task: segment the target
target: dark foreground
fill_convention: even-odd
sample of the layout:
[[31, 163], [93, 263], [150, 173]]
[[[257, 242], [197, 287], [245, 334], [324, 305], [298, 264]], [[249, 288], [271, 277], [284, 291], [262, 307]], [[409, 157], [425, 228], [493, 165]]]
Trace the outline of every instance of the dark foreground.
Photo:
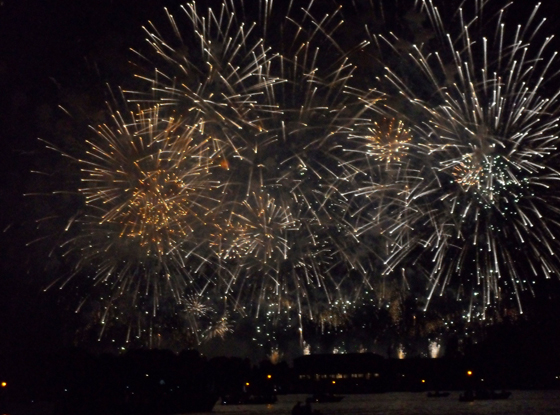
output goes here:
[[[75, 348], [59, 353], [46, 355], [0, 356], [0, 414], [21, 415], [154, 415], [214, 412], [265, 413], [277, 411], [289, 413], [286, 402], [298, 394], [305, 394], [303, 402], [310, 396], [312, 405], [321, 408], [321, 414], [337, 413], [338, 408], [346, 408], [348, 414], [401, 413], [390, 408], [405, 404], [391, 401], [395, 392], [416, 392], [402, 395], [408, 400], [403, 408], [416, 408], [411, 413], [432, 414], [438, 408], [456, 409], [496, 407], [500, 390], [523, 389], [514, 376], [505, 376], [515, 365], [509, 366], [501, 372], [486, 364], [459, 359], [387, 359], [370, 353], [339, 355], [311, 355], [296, 359], [292, 368], [285, 362], [273, 365], [269, 360], [253, 366], [248, 359], [219, 357], [208, 359], [191, 349], [178, 354], [163, 350], [134, 350], [121, 355], [91, 354]], [[560, 378], [553, 364], [548, 369], [523, 378], [525, 383], [535, 389], [558, 389]], [[503, 401], [526, 402], [523, 394], [513, 393], [512, 397], [503, 395]], [[389, 412], [374, 412], [384, 405], [390, 405]], [[459, 402], [459, 392], [463, 392], [461, 406], [456, 406]], [[514, 413], [498, 410], [495, 414]], [[432, 408], [423, 412], [422, 408]]]

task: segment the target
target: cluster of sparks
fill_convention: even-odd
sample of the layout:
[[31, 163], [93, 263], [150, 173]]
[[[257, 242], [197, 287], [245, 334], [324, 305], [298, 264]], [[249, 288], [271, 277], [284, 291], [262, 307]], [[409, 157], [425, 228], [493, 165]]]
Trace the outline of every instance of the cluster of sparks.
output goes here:
[[406, 128], [403, 122], [393, 119], [384, 119], [383, 121], [374, 123], [374, 128], [370, 129], [371, 135], [366, 137], [370, 141], [367, 145], [368, 148], [367, 155], [378, 161], [384, 161], [388, 163], [395, 162], [399, 162], [405, 158], [407, 149], [412, 138], [411, 130]]
[[[456, 21], [448, 25], [432, 1], [417, 1], [414, 7], [434, 33], [428, 43], [401, 48], [408, 41], [364, 28], [364, 41], [345, 51], [336, 39], [344, 27], [340, 9], [315, 17], [312, 2], [302, 9], [289, 6], [275, 36], [286, 37], [267, 45], [276, 14], [272, 2], [262, 1], [254, 23], [241, 2], [224, 1], [219, 8], [202, 10], [195, 2], [185, 4], [177, 17], [168, 12], [170, 35], [153, 26], [145, 28], [149, 49], [137, 52], [136, 77], [145, 82], [145, 90], [123, 91], [108, 112], [113, 121], [95, 128], [97, 134], [86, 140], [84, 154], [66, 154], [79, 164], [84, 207], [68, 222], [69, 236], [62, 245], [65, 255], [74, 259], [72, 276], [89, 275], [96, 285], [108, 286], [116, 298], [126, 292], [134, 306], [149, 301], [154, 315], [160, 312], [162, 302], [175, 301], [200, 338], [222, 337], [232, 330], [232, 315], [272, 313], [279, 322], [286, 309], [299, 327], [301, 346], [305, 345], [301, 319], [315, 320], [323, 327], [346, 324], [351, 318], [349, 304], [387, 275], [411, 275], [426, 286], [426, 304], [436, 292], [456, 291], [469, 306], [469, 316], [495, 302], [531, 286], [524, 274], [533, 280], [558, 274], [556, 234], [558, 230], [556, 150], [559, 142], [558, 94], [549, 96], [545, 82], [556, 70], [554, 56], [545, 53], [548, 42], [532, 47], [531, 43], [539, 35], [536, 8], [525, 28], [508, 29], [503, 8], [486, 22], [482, 12], [494, 4], [488, 0], [471, 0], [475, 12], [453, 10]], [[360, 60], [383, 61], [384, 72], [365, 89], [351, 60], [358, 51]], [[204, 318], [212, 322], [201, 328]]]

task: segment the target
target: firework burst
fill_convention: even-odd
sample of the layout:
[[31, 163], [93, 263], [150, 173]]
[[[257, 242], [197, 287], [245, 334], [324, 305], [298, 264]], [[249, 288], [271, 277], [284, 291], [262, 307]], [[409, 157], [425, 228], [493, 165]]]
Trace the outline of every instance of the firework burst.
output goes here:
[[266, 194], [253, 194], [253, 197], [243, 202], [239, 209], [233, 209], [227, 213], [231, 216], [226, 222], [228, 227], [219, 234], [219, 241], [215, 244], [218, 249], [218, 255], [226, 260], [232, 258], [244, 258], [247, 264], [247, 259], [252, 257], [259, 263], [264, 265], [270, 262], [277, 262], [278, 258], [283, 259], [287, 258], [288, 244], [287, 232], [297, 229], [296, 220], [291, 214], [289, 208], [276, 204], [275, 200]]
[[458, 33], [450, 26], [445, 25], [439, 9], [430, 2], [421, 2], [421, 8], [435, 27], [435, 45], [411, 46], [409, 55], [400, 57], [424, 79], [420, 87], [407, 82], [402, 68], [387, 67], [386, 79], [398, 90], [410, 109], [407, 113], [389, 108], [412, 126], [414, 139], [407, 160], [412, 169], [403, 184], [402, 212], [409, 212], [385, 230], [397, 236], [392, 243], [393, 256], [387, 261], [389, 271], [395, 269], [405, 257], [414, 257], [416, 266], [423, 265], [429, 284], [429, 298], [439, 289], [441, 294], [448, 284], [461, 284], [483, 307], [511, 293], [519, 298], [518, 292], [534, 283], [537, 278], [558, 274], [559, 266], [555, 253], [558, 245], [554, 235], [558, 232], [558, 210], [554, 207], [558, 196], [553, 189], [560, 178], [555, 155], [558, 144], [558, 93], [549, 94], [545, 82], [551, 78], [556, 54], [545, 54], [550, 37], [535, 48], [530, 45], [538, 36], [542, 23], [534, 23], [538, 5], [524, 28], [520, 26], [510, 31], [504, 22], [506, 10], [501, 8], [494, 16], [496, 25], [489, 30], [489, 22], [482, 17], [488, 2], [474, 0], [474, 16], [468, 17], [469, 12], [460, 8], [456, 13]]
[[220, 201], [214, 197], [216, 185], [211, 178], [211, 169], [216, 168], [215, 153], [197, 125], [189, 126], [181, 120], [161, 119], [158, 106], [146, 111], [137, 108], [136, 112], [124, 113], [112, 110], [112, 124], [104, 124], [95, 129], [97, 134], [84, 142], [87, 148], [80, 159], [71, 157], [80, 167], [81, 187], [77, 190], [83, 198], [84, 206], [68, 223], [61, 246], [63, 255], [74, 263], [74, 269], [63, 285], [78, 275], [85, 276], [103, 292], [102, 286], [113, 294], [103, 294], [108, 300], [105, 317], [118, 302], [115, 298], [126, 294], [131, 301], [129, 307], [138, 309], [141, 314], [149, 307], [151, 316], [156, 314], [163, 299], [174, 298], [177, 302], [188, 285], [196, 286], [202, 266], [211, 260], [211, 251], [207, 249], [205, 237], [207, 222], [220, 206]]
[[400, 162], [406, 155], [412, 137], [411, 130], [405, 127], [403, 121], [392, 119], [384, 119], [380, 122], [374, 122], [373, 127], [369, 128], [371, 135], [361, 136], [355, 137], [350, 134], [350, 138], [366, 139], [366, 149], [364, 152], [367, 157], [371, 157], [375, 160], [380, 161], [385, 161], [388, 165], [392, 162]]
[[153, 24], [148, 30], [149, 52], [138, 52], [137, 75], [149, 90], [125, 91], [125, 98], [138, 107], [128, 116], [113, 111], [114, 126], [99, 126], [97, 139], [87, 141], [86, 157], [80, 157], [83, 184], [79, 192], [85, 199], [85, 208], [73, 224], [77, 235], [66, 240], [67, 255], [80, 255], [74, 271], [92, 273], [95, 284], [110, 284], [116, 297], [125, 291], [154, 300], [152, 314], [156, 314], [160, 303], [169, 299], [184, 308], [197, 338], [211, 338], [202, 328], [209, 315], [200, 315], [185, 291], [221, 299], [224, 312], [256, 313], [296, 309], [297, 321], [305, 309], [313, 319], [313, 301], [336, 301], [339, 289], [358, 274], [352, 272], [354, 256], [348, 251], [344, 221], [340, 220], [346, 202], [337, 189], [342, 140], [362, 108], [361, 101], [347, 91], [354, 67], [333, 37], [342, 24], [339, 8], [317, 20], [310, 11], [313, 2], [282, 21], [280, 33], [291, 38], [289, 42], [282, 40], [274, 53], [263, 41], [273, 10], [267, 5], [259, 22], [249, 24], [241, 3], [223, 2], [220, 8], [201, 10], [194, 2], [184, 5], [178, 18], [167, 12], [171, 33], [169, 41]]
[[150, 55], [136, 52], [152, 68], [158, 68], [149, 76], [141, 74], [137, 76], [152, 85], [149, 97], [137, 92], [130, 92], [131, 96], [139, 95], [138, 99], [144, 102], [151, 100], [158, 104], [169, 105], [182, 113], [192, 112], [206, 122], [219, 124], [217, 128], [231, 128], [235, 130], [246, 128], [260, 130], [258, 117], [254, 112], [254, 108], [264, 111], [265, 107], [260, 104], [267, 89], [274, 85], [277, 79], [268, 76], [267, 69], [270, 65], [269, 50], [264, 46], [262, 37], [251, 33], [258, 30], [256, 22], [246, 25], [244, 16], [238, 16], [238, 10], [231, 4], [223, 1], [218, 11], [210, 7], [205, 11], [199, 9], [194, 1], [182, 7], [182, 18], [176, 18], [166, 10], [173, 33], [171, 40], [165, 40], [159, 30], [155, 27], [144, 28], [148, 36], [148, 41], [152, 49]]

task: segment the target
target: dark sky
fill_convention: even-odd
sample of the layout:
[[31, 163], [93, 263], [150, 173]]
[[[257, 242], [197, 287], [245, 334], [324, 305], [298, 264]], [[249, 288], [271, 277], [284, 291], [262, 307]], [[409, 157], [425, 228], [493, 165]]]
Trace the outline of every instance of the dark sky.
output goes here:
[[[38, 349], [60, 346], [65, 340], [61, 319], [72, 317], [58, 306], [57, 290], [46, 294], [41, 291], [47, 278], [36, 258], [44, 258], [46, 244], [39, 249], [25, 245], [37, 237], [35, 233], [39, 199], [22, 195], [27, 192], [34, 191], [43, 183], [30, 171], [50, 165], [49, 158], [57, 159], [37, 138], [56, 141], [57, 132], [64, 129], [65, 118], [57, 108], [59, 104], [84, 103], [89, 91], [102, 89], [104, 81], [118, 82], [126, 69], [129, 43], [143, 41], [141, 26], [154, 15], [161, 15], [164, 2], [154, 1], [111, 0], [89, 1], [53, 0], [5, 0], [0, 2], [0, 93], [3, 108], [0, 112], [0, 137], [3, 146], [0, 165], [3, 179], [0, 194], [2, 209], [1, 222], [0, 285], [0, 351], [24, 348]], [[102, 104], [102, 94], [91, 98]], [[171, 6], [179, 2], [168, 1], [164, 3]]]
[[[179, 0], [0, 0], [0, 100], [3, 104], [0, 113], [0, 137], [2, 144], [0, 167], [3, 180], [0, 189], [1, 216], [0, 291], [0, 350], [56, 348], [67, 342], [61, 321], [72, 317], [60, 306], [57, 289], [45, 294], [41, 290], [47, 283], [49, 273], [43, 273], [36, 259], [45, 254], [45, 249], [28, 248], [26, 243], [36, 238], [37, 198], [22, 196], [29, 191], [34, 191], [43, 183], [30, 171], [50, 165], [51, 153], [47, 152], [37, 138], [56, 141], [58, 132], [64, 129], [65, 118], [57, 108], [59, 104], [78, 104], [69, 110], [80, 111], [80, 106], [95, 105], [103, 102], [103, 86], [106, 81], [116, 86], [126, 83], [129, 76], [129, 47], [142, 45], [144, 36], [140, 27], [149, 20], [165, 21], [163, 7], [176, 8]], [[549, 15], [553, 23], [559, 20], [552, 12], [557, 0], [548, 0], [544, 3], [542, 15]], [[526, 0], [517, 0], [519, 4], [530, 3]], [[520, 13], [527, 10], [518, 6]], [[87, 96], [93, 101], [85, 103]]]

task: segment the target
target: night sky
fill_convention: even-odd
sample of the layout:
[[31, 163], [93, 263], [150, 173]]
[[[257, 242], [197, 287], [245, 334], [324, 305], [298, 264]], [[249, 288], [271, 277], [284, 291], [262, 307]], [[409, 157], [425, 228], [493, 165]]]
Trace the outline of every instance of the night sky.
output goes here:
[[[3, 108], [0, 112], [1, 166], [3, 179], [0, 194], [2, 209], [0, 224], [2, 231], [0, 253], [0, 352], [53, 350], [75, 344], [74, 330], [84, 323], [72, 310], [65, 298], [67, 293], [56, 288], [44, 292], [44, 288], [52, 282], [57, 265], [51, 262], [48, 255], [52, 245], [49, 239], [28, 245], [31, 241], [56, 232], [52, 225], [41, 225], [39, 232], [37, 221], [53, 206], [48, 197], [24, 196], [25, 193], [39, 193], [50, 184], [48, 175], [36, 175], [32, 171], [60, 171], [63, 167], [60, 157], [47, 150], [39, 138], [58, 144], [62, 138], [85, 131], [84, 120], [90, 119], [95, 111], [102, 111], [104, 102], [110, 98], [105, 84], [127, 87], [131, 82], [131, 48], [143, 48], [145, 35], [140, 27], [150, 20], [161, 26], [166, 20], [163, 7], [175, 10], [182, 2], [175, 0], [1, 0], [0, 5], [0, 94]], [[539, 292], [534, 301], [529, 294], [527, 319], [538, 322], [543, 328], [535, 331], [539, 335], [557, 324], [559, 308], [556, 303], [559, 282], [554, 281]], [[237, 338], [228, 343], [213, 342], [214, 353], [227, 353], [233, 343], [241, 354], [250, 353]], [[559, 17], [552, 12], [557, 0], [546, 0], [540, 15], [550, 16], [549, 28], [558, 27]], [[519, 336], [526, 336], [530, 333], [524, 325], [519, 330]], [[59, 104], [70, 110], [72, 117], [67, 116], [59, 108]], [[554, 338], [540, 339], [550, 345]], [[516, 6], [520, 14], [526, 12], [523, 7]]]
[[[57, 289], [45, 294], [42, 290], [48, 280], [35, 256], [38, 252], [26, 245], [36, 238], [35, 225], [38, 199], [22, 195], [41, 186], [32, 170], [43, 163], [50, 164], [49, 158], [58, 159], [39, 142], [38, 137], [50, 140], [67, 120], [56, 107], [63, 102], [67, 104], [74, 98], [78, 107], [84, 104], [90, 91], [103, 89], [106, 81], [121, 80], [126, 70], [129, 44], [142, 40], [141, 26], [153, 15], [160, 15], [164, 3], [128, 1], [75, 2], [61, 0], [33, 1], [3, 1], [0, 7], [0, 87], [5, 105], [0, 117], [2, 143], [6, 146], [2, 156], [2, 174], [4, 178], [1, 193], [3, 207], [2, 222], [2, 241], [0, 318], [1, 350], [57, 348], [66, 343], [64, 319], [72, 318], [72, 313], [60, 309]], [[97, 96], [92, 96], [92, 101], [103, 104], [103, 91]], [[41, 246], [39, 256], [44, 259], [45, 246]], [[180, 2], [166, 2], [171, 6]]]

